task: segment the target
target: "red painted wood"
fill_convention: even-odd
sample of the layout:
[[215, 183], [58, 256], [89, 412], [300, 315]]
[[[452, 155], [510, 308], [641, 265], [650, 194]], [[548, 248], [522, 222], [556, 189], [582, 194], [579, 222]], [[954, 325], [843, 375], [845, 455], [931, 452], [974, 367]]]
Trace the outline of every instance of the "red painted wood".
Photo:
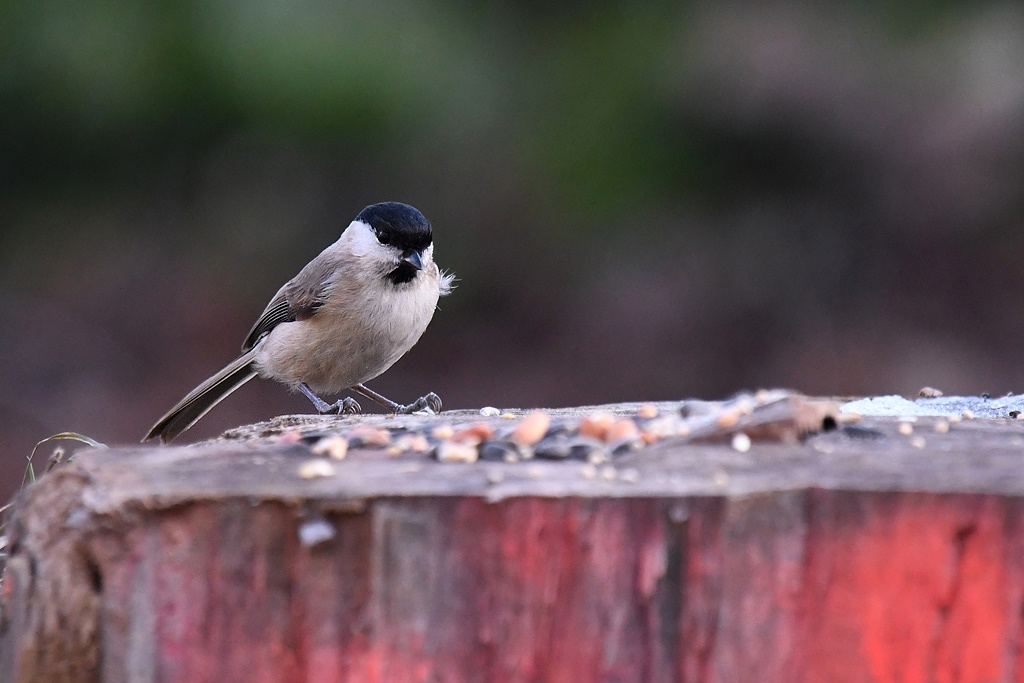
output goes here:
[[533, 680], [690, 681], [1021, 681], [1021, 612], [1024, 583], [1020, 502], [990, 496], [813, 491], [759, 495], [741, 500], [515, 499], [492, 505], [478, 498], [380, 500], [363, 513], [328, 516], [339, 532], [334, 540], [309, 550], [298, 544], [296, 510], [280, 504], [205, 503], [154, 514], [126, 536], [97, 539], [95, 551], [105, 577], [102, 616], [107, 647], [104, 680], [133, 680], [133, 671], [146, 671], [162, 681], [529, 681]]

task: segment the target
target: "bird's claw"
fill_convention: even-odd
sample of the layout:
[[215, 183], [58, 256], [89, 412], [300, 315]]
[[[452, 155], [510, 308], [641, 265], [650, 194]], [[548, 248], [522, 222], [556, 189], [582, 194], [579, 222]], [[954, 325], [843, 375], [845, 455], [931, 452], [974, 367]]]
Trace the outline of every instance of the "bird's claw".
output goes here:
[[354, 399], [350, 397], [346, 397], [343, 399], [339, 400], [332, 404], [327, 405], [326, 409], [318, 411], [323, 414], [353, 415], [362, 413], [361, 405]]
[[423, 411], [429, 411], [433, 414], [440, 413], [442, 408], [442, 402], [439, 396], [435, 392], [430, 392], [409, 405], [398, 405], [395, 413], [404, 414], [411, 414]]

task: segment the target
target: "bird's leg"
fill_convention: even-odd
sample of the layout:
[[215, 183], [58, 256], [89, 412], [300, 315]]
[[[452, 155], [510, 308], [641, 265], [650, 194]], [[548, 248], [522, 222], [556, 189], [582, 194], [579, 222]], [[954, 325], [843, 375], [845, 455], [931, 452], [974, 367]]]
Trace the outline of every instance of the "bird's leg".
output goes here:
[[313, 404], [319, 413], [324, 414], [358, 414], [362, 412], [361, 407], [357, 401], [349, 396], [330, 404], [326, 402], [318, 396], [304, 383], [300, 383], [298, 388]]
[[392, 401], [361, 384], [353, 385], [351, 390], [375, 402], [397, 414], [409, 414], [424, 410], [428, 410], [436, 415], [442, 408], [441, 398], [434, 392], [430, 392], [409, 405], [403, 405]]

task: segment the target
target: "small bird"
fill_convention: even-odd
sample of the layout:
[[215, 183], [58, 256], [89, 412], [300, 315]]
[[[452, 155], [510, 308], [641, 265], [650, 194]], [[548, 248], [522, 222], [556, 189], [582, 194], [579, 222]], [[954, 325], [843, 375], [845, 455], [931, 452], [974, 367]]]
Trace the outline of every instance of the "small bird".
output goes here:
[[276, 380], [306, 395], [320, 413], [359, 413], [362, 407], [349, 396], [330, 405], [320, 396], [350, 390], [396, 413], [410, 413], [425, 409], [440, 412], [442, 400], [432, 391], [409, 405], [399, 405], [363, 385], [387, 370], [417, 342], [430, 322], [440, 296], [448, 295], [454, 286], [454, 275], [440, 271], [433, 259], [432, 226], [418, 209], [400, 202], [384, 202], [365, 207], [338, 238], [278, 291], [246, 337], [241, 355], [186, 395], [156, 423], [142, 441], [158, 438], [165, 444], [189, 428], [228, 395], [255, 376]]

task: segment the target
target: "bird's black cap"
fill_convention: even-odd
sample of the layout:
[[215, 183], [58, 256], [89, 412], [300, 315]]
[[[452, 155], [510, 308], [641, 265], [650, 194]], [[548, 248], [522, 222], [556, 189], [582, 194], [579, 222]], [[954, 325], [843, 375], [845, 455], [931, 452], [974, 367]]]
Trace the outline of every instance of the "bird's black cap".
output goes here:
[[422, 251], [432, 243], [432, 232], [430, 223], [420, 211], [409, 205], [399, 202], [384, 202], [368, 206], [359, 213], [356, 219], [369, 225], [374, 231], [381, 244], [393, 246], [404, 251], [409, 250]]

